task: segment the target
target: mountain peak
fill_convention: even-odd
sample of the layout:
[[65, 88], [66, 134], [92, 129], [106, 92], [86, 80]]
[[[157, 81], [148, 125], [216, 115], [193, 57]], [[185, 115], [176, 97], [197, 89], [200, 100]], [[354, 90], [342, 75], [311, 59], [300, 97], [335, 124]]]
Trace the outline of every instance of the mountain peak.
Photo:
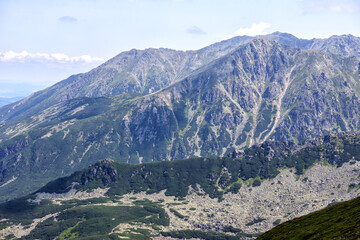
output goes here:
[[298, 39], [297, 37], [289, 33], [282, 32], [278, 31], [272, 33], [264, 36], [278, 36], [290, 38]]
[[339, 35], [333, 35], [329, 38], [331, 39], [332, 38], [357, 38], [357, 37], [351, 34], [343, 34]]
[[[284, 51], [285, 49], [289, 50], [293, 48], [286, 45], [280, 44], [278, 42], [271, 39], [268, 39], [260, 37], [253, 38], [250, 42], [239, 47], [235, 52], [239, 50], [240, 54], [244, 54], [244, 50], [248, 54], [253, 54], [257, 55], [253, 57], [258, 58], [259, 56], [264, 54], [269, 55], [273, 55], [280, 51]], [[261, 54], [259, 55], [256, 54]]]
[[255, 38], [249, 42], [249, 44], [253, 43], [255, 45], [261, 45], [265, 44], [267, 45], [273, 43], [273, 44], [277, 44], [277, 42], [269, 40], [264, 38], [258, 37]]

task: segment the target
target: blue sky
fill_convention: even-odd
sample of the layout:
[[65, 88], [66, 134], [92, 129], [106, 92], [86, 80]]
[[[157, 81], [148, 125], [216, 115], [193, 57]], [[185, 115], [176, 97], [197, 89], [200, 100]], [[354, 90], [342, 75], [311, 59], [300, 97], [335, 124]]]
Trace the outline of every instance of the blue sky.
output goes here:
[[0, 0], [0, 96], [10, 96], [25, 95], [53, 84], [73, 74], [87, 71], [119, 53], [133, 48], [164, 47], [184, 50], [197, 49], [233, 36], [266, 34], [276, 31], [287, 32], [302, 38], [324, 38], [332, 35], [349, 34], [360, 36], [360, 0], [213, 0], [46, 0]]

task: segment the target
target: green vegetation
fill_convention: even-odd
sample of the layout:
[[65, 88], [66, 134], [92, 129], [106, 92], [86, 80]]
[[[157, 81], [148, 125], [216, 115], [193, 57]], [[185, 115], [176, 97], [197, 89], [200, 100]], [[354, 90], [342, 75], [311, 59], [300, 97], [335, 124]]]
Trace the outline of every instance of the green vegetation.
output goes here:
[[[43, 200], [39, 203], [28, 201], [29, 197], [23, 197], [0, 205], [0, 219], [11, 219], [11, 222], [16, 223], [20, 223], [24, 225], [28, 225], [31, 224], [34, 218], [40, 218], [50, 214], [58, 212], [73, 206], [70, 204], [59, 205], [53, 204], [48, 200]], [[6, 221], [1, 223], [6, 224]]]
[[263, 221], [267, 219], [259, 218], [257, 218], [252, 221], [246, 224], [246, 226], [251, 226], [255, 224]]
[[[238, 193], [242, 183], [254, 187], [259, 186], [262, 179], [274, 178], [279, 172], [279, 168], [295, 168], [298, 176], [317, 162], [324, 161], [339, 166], [348, 161], [360, 160], [360, 135], [352, 134], [343, 134], [338, 136], [325, 136], [322, 144], [304, 143], [300, 146], [292, 145], [287, 146], [282, 143], [266, 142], [258, 146], [245, 149], [243, 155], [237, 159], [227, 157], [221, 158], [196, 158], [185, 160], [179, 160], [167, 162], [147, 163], [137, 165], [127, 164], [106, 160], [99, 162], [92, 166], [67, 178], [61, 178], [49, 183], [37, 192], [53, 192], [60, 193], [68, 191], [68, 187], [74, 182], [82, 183], [74, 187], [80, 190], [89, 190], [101, 187], [110, 187], [107, 196], [119, 196], [125, 193], [146, 191], [148, 193], [152, 193], [166, 190], [165, 194], [169, 196], [175, 196], [180, 200], [187, 195], [189, 185], [195, 188], [197, 184], [211, 197], [221, 200], [226, 192]], [[269, 162], [269, 155], [275, 153]], [[226, 168], [228, 173], [221, 173]], [[305, 177], [302, 181], [309, 181]], [[292, 154], [293, 149], [298, 150]]]
[[[98, 239], [111, 239], [108, 233], [120, 223], [144, 223], [155, 228], [158, 226], [168, 226], [170, 221], [164, 209], [156, 203], [147, 200], [134, 202], [135, 206], [111, 206], [95, 205], [100, 202], [92, 200], [87, 202], [88, 204], [84, 205], [85, 200], [81, 201], [75, 200], [67, 201], [63, 201], [63, 205], [52, 204], [50, 200], [44, 200], [39, 203], [30, 202], [25, 198], [15, 200], [1, 205], [1, 218], [10, 218], [10, 220], [2, 223], [3, 226], [20, 223], [24, 226], [31, 224], [33, 219], [42, 217], [52, 213], [58, 213], [57, 218], [51, 217], [41, 223], [27, 236], [22, 239], [53, 239], [57, 237], [60, 239], [87, 239], [91, 238]], [[137, 231], [138, 239], [148, 239], [148, 232], [141, 232]]]
[[276, 226], [280, 224], [281, 220], [282, 219], [276, 219], [273, 223], [274, 226]]
[[[114, 238], [112, 239], [118, 239], [124, 237], [128, 238], [126, 239], [137, 240], [150, 240], [151, 235], [150, 231], [146, 229], [134, 228], [130, 230], [132, 231], [127, 231], [123, 233], [115, 234], [111, 234], [110, 237], [113, 236], [114, 236]], [[115, 236], [119, 236], [119, 238], [115, 237]]]
[[170, 210], [170, 212], [174, 213], [174, 215], [181, 219], [188, 218], [188, 217], [183, 215], [176, 210], [172, 208], [168, 209]]
[[[86, 230], [94, 236], [102, 236], [116, 224], [123, 222], [140, 222], [155, 228], [161, 225], [169, 225], [169, 218], [159, 203], [154, 203], [149, 200], [134, 201], [135, 207], [118, 206], [108, 207], [95, 205], [110, 202], [119, 202], [121, 195], [132, 192], [142, 192], [152, 193], [164, 190], [167, 196], [175, 196], [178, 201], [172, 205], [184, 205], [189, 186], [196, 189], [200, 186], [211, 198], [218, 198], [220, 202], [228, 192], [237, 193], [243, 184], [254, 187], [261, 185], [261, 179], [273, 178], [278, 174], [280, 168], [295, 168], [298, 175], [319, 161], [325, 161], [338, 166], [349, 161], [358, 161], [360, 145], [359, 136], [354, 134], [345, 134], [335, 137], [324, 137], [320, 144], [306, 143], [300, 146], [288, 145], [275, 142], [266, 142], [260, 145], [245, 149], [243, 154], [236, 159], [227, 157], [219, 158], [196, 158], [184, 160], [138, 164], [128, 164], [105, 160], [99, 162], [81, 171], [75, 173], [69, 177], [61, 178], [51, 182], [32, 195], [0, 204], [0, 219], [11, 219], [1, 223], [0, 227], [4, 228], [11, 223], [28, 226], [34, 218], [41, 218], [49, 214], [59, 213], [58, 222], [50, 218], [40, 224], [31, 234], [29, 238], [47, 234], [53, 238], [59, 236], [70, 238], [75, 236], [80, 239]], [[50, 200], [35, 201], [37, 192], [60, 193], [68, 192], [71, 186], [78, 190], [85, 191], [91, 191], [97, 188], [109, 188], [106, 197], [83, 200], [74, 200], [62, 201], [62, 205], [53, 204]], [[104, 225], [104, 231], [97, 232], [90, 229], [97, 224]], [[250, 226], [264, 220], [258, 217], [246, 225]], [[172, 211], [177, 217], [185, 219], [186, 217], [174, 209]], [[122, 218], [123, 211], [132, 212], [133, 219], [126, 215]], [[349, 192], [359, 184], [354, 183], [349, 185]], [[138, 231], [127, 234], [142, 235]], [[269, 154], [275, 155], [269, 161]], [[117, 218], [112, 214], [118, 213]], [[297, 150], [292, 153], [293, 149]]]
[[256, 187], [261, 185], [261, 181], [259, 179], [255, 179], [253, 183], [252, 182], [252, 187]]
[[77, 232], [73, 232], [71, 231], [79, 225], [79, 223], [77, 223], [77, 224], [71, 227], [70, 227], [62, 232], [59, 237], [59, 240], [71, 239], [75, 239], [79, 237], [79, 234]]
[[239, 233], [243, 232], [241, 229], [235, 228], [230, 225], [226, 226], [225, 226], [223, 230], [225, 232], [226, 232], [236, 233], [234, 234]]
[[242, 184], [237, 182], [231, 185], [230, 186], [225, 192], [226, 193], [230, 192], [234, 194], [237, 194], [239, 191], [242, 185]]
[[352, 184], [349, 184], [347, 192], [348, 191], [349, 192], [356, 188], [360, 188], [360, 184], [350, 183]]
[[360, 238], [360, 197], [346, 202], [336, 204], [330, 207], [324, 209], [284, 223], [261, 235], [257, 240], [296, 239], [302, 240], [335, 239], [345, 239], [354, 240]]

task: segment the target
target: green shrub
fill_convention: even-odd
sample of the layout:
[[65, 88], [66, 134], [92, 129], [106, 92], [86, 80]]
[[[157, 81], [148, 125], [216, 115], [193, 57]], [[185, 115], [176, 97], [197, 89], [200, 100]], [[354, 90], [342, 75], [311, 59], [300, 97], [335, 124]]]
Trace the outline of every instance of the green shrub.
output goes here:
[[235, 228], [230, 225], [228, 225], [224, 227], [223, 231], [225, 232], [238, 233], [243, 232], [241, 229]]
[[176, 210], [172, 208], [168, 209], [170, 210], [170, 212], [174, 213], [175, 217], [176, 215], [177, 217], [183, 219], [188, 217], [186, 216], [185, 216], [180, 213]]
[[255, 179], [252, 185], [252, 187], [256, 187], [261, 185], [261, 181], [257, 179]]
[[259, 218], [257, 218], [252, 221], [246, 224], [246, 226], [251, 226], [255, 224], [263, 221], [267, 219]]
[[282, 219], [276, 219], [273, 223], [274, 226], [276, 226], [280, 224], [281, 220]]
[[234, 194], [237, 194], [242, 186], [242, 184], [240, 183], [236, 183], [231, 186], [229, 188], [226, 192], [230, 192]]

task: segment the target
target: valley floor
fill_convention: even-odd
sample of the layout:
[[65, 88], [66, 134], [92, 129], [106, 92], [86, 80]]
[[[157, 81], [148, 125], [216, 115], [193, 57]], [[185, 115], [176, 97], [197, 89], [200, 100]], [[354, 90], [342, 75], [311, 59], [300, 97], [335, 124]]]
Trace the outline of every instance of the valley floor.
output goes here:
[[[109, 199], [101, 203], [89, 204], [85, 206], [106, 206], [110, 207], [125, 206], [139, 206], [139, 201], [156, 203], [164, 209], [170, 220], [169, 226], [159, 226], [155, 228], [151, 225], [134, 221], [121, 223], [112, 228], [108, 234], [117, 234], [125, 239], [128, 234], [138, 233], [138, 231], [145, 231], [151, 236], [159, 235], [159, 232], [167, 232], [183, 230], [194, 230], [224, 232], [231, 235], [236, 235], [225, 229], [239, 229], [247, 234], [256, 234], [264, 232], [285, 221], [316, 211], [334, 203], [348, 200], [359, 196], [360, 190], [358, 183], [360, 182], [360, 162], [351, 161], [340, 167], [336, 167], [321, 163], [315, 165], [309, 169], [302, 175], [296, 175], [294, 169], [283, 169], [276, 178], [262, 180], [260, 186], [253, 186], [253, 179], [243, 182], [238, 194], [226, 193], [221, 202], [217, 198], [212, 199], [199, 188], [195, 190], [190, 187], [189, 194], [185, 197], [166, 196], [164, 191], [155, 194], [137, 193], [126, 194], [115, 199]], [[35, 201], [39, 202], [45, 199], [51, 199], [53, 204], [60, 205], [69, 200], [84, 200], [105, 197], [107, 189], [98, 189], [91, 193], [81, 192], [74, 193], [74, 189], [64, 194], [50, 194], [38, 193]], [[57, 213], [38, 219], [34, 219], [30, 226], [14, 225], [3, 228], [0, 232], [0, 239], [12, 236], [18, 238], [26, 236], [41, 223], [53, 216], [56, 221]]]
[[[243, 184], [238, 194], [229, 193], [224, 195], [223, 201], [219, 202], [218, 199], [212, 199], [207, 195], [201, 191], [189, 190], [189, 195], [180, 201], [172, 196], [167, 196], [162, 192], [155, 194], [148, 195], [144, 193], [130, 194], [124, 195], [122, 202], [129, 204], [135, 199], [139, 200], [148, 199], [152, 201], [164, 200], [163, 204], [170, 218], [170, 226], [162, 230], [167, 231], [191, 229], [221, 231], [226, 226], [230, 226], [241, 229], [246, 233], [254, 233], [265, 232], [278, 224], [303, 215], [316, 211], [334, 203], [348, 200], [357, 197], [360, 193], [360, 189], [356, 187], [353, 189], [349, 187], [352, 183], [356, 183], [360, 182], [360, 161], [352, 164], [348, 163], [339, 168], [321, 164], [317, 164], [306, 171], [304, 175], [296, 176], [293, 169], [284, 169], [276, 178], [262, 181], [261, 185], [256, 187]], [[178, 217], [171, 209], [175, 210], [184, 217]]]

